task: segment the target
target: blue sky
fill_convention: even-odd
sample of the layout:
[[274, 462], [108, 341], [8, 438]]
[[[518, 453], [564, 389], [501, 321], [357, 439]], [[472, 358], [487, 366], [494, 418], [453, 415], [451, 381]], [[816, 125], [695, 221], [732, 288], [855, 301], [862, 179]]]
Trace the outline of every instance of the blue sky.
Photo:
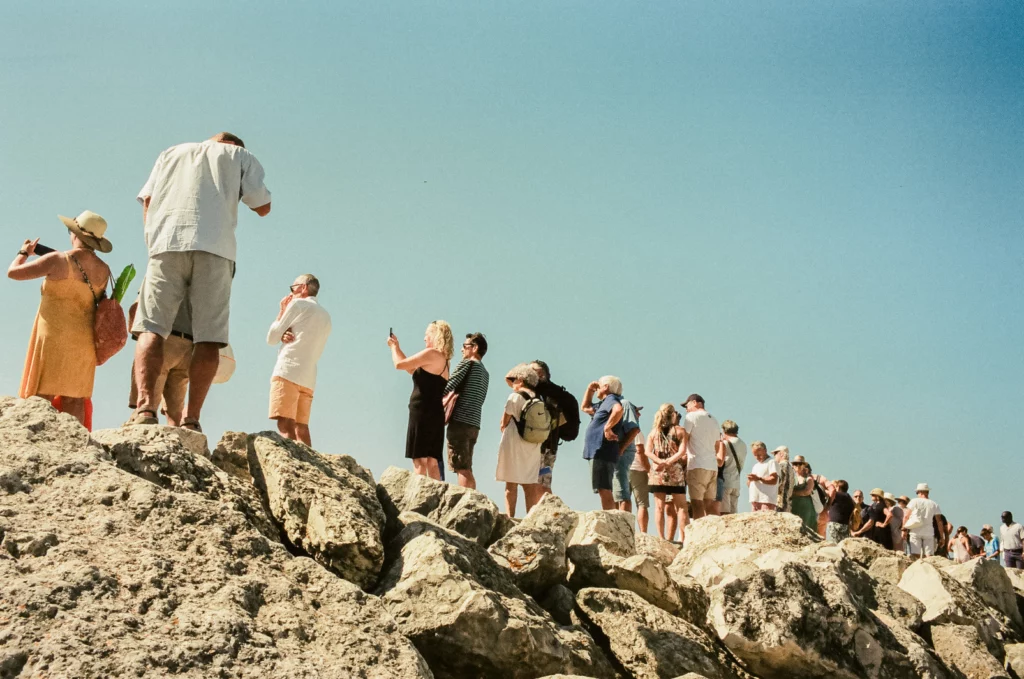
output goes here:
[[[214, 387], [203, 418], [207, 432], [265, 430], [268, 384], [276, 353], [263, 340], [289, 282], [299, 273], [316, 272], [335, 327], [323, 361], [311, 425], [316, 448], [353, 455], [376, 473], [403, 460], [409, 377], [392, 369], [385, 341], [389, 326], [414, 350], [428, 321], [444, 317], [460, 336], [479, 329], [489, 335], [492, 382], [475, 464], [481, 488], [500, 504], [501, 488], [493, 481], [505, 371], [517, 362], [543, 357], [556, 380], [580, 395], [589, 380], [616, 373], [630, 398], [649, 409], [700, 391], [713, 415], [738, 421], [743, 438], [788, 446], [828, 477], [907, 494], [926, 480], [952, 521], [975, 530], [1009, 507], [1022, 514], [1016, 423], [1024, 407], [1024, 309], [1019, 292], [1024, 250], [1024, 6], [1019, 3], [393, 3], [0, 3], [0, 196], [5, 212], [2, 229], [12, 256], [25, 237], [62, 247], [65, 234], [55, 215], [95, 210], [109, 220], [113, 268], [146, 263], [140, 211], [134, 197], [163, 148], [228, 130], [240, 134], [265, 166], [275, 208], [269, 218], [241, 215], [231, 334], [240, 369], [230, 384]], [[7, 281], [0, 392], [16, 394], [39, 285]], [[96, 373], [96, 425], [113, 426], [125, 420], [130, 352], [122, 352]], [[578, 509], [596, 508], [579, 442], [563, 446], [555, 473], [555, 490]]]

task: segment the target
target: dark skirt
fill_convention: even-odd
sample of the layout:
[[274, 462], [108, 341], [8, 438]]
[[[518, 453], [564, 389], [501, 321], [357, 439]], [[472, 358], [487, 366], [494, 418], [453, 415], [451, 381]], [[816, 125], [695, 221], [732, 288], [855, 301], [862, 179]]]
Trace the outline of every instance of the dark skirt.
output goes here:
[[420, 408], [410, 406], [405, 456], [407, 459], [428, 458], [443, 459], [445, 426], [443, 408]]
[[679, 494], [680, 495], [685, 495], [686, 491], [686, 486], [650, 485], [648, 490], [652, 493], [663, 493], [673, 495]]

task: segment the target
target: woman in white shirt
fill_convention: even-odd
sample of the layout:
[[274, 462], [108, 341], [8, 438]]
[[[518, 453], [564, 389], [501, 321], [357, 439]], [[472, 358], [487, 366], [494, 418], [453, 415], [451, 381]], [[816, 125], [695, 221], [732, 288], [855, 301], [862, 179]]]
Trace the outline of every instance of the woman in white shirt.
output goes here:
[[532, 443], [523, 439], [519, 432], [518, 424], [529, 401], [537, 396], [534, 390], [538, 381], [537, 374], [529, 364], [519, 364], [506, 375], [506, 380], [514, 391], [507, 399], [501, 421], [502, 435], [499, 446], [496, 480], [505, 483], [505, 503], [506, 513], [510, 518], [515, 515], [518, 492], [517, 486], [522, 486], [529, 510], [530, 498], [540, 498], [538, 483], [542, 459], [540, 443]]
[[749, 497], [753, 511], [775, 511], [778, 499], [778, 472], [775, 460], [768, 455], [765, 444], [760, 441], [754, 441], [750, 447], [756, 461], [751, 471], [747, 476], [749, 487]]

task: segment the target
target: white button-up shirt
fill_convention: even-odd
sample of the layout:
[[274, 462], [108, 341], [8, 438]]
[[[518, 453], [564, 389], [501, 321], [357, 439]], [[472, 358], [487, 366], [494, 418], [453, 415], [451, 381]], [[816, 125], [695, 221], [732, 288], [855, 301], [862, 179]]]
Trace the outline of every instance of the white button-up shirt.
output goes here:
[[314, 296], [292, 300], [279, 320], [275, 321], [270, 328], [267, 339], [269, 345], [274, 345], [280, 342], [284, 332], [290, 329], [295, 337], [293, 341], [281, 346], [273, 373], [274, 377], [281, 377], [311, 390], [315, 388], [318, 361], [322, 353], [331, 330], [331, 321], [329, 313], [320, 305]]
[[208, 140], [203, 142], [181, 144], [166, 150], [158, 158], [148, 180], [137, 197], [142, 204], [150, 197], [145, 229], [146, 242], [150, 256], [168, 252], [206, 251], [235, 262], [237, 213], [239, 200], [252, 209], [271, 203], [271, 195], [264, 184], [264, 169], [254, 155], [245, 149], [236, 145]]

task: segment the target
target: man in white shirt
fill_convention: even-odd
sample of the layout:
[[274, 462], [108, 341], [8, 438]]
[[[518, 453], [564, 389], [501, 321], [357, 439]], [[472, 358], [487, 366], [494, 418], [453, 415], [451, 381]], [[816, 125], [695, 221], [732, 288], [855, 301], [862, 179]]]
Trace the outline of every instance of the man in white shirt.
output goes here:
[[281, 300], [279, 314], [269, 330], [267, 340], [270, 345], [282, 344], [272, 376], [269, 418], [277, 421], [279, 431], [283, 437], [300, 441], [311, 446], [311, 440], [308, 426], [317, 373], [317, 364], [331, 330], [330, 314], [317, 301], [320, 284], [317, 278], [310, 273], [298, 277], [290, 287], [290, 294]]
[[742, 470], [747, 456], [747, 447], [745, 443], [738, 435], [738, 426], [733, 420], [727, 420], [722, 423], [722, 442], [724, 453], [724, 480], [725, 488], [720, 509], [720, 514], [733, 514], [738, 512], [738, 499], [740, 491]]
[[927, 483], [919, 483], [916, 490], [917, 497], [909, 502], [905, 511], [904, 526], [910, 547], [911, 559], [915, 560], [925, 556], [935, 556], [936, 540], [934, 523], [936, 516], [941, 516], [941, 509], [937, 503], [929, 498], [930, 489]]
[[719, 422], [704, 409], [705, 404], [703, 398], [698, 394], [691, 394], [682, 405], [687, 412], [683, 423], [684, 432], [682, 446], [687, 458], [687, 468], [686, 479], [690, 497], [692, 518], [696, 520], [709, 513], [717, 514], [716, 502], [718, 460], [716, 454], [716, 444], [720, 439]]
[[1003, 552], [1005, 567], [1015, 569], [1024, 569], [1024, 527], [1013, 521], [1012, 512], [1006, 511], [1001, 514], [1002, 524], [1000, 528], [1000, 544]]
[[264, 171], [258, 160], [244, 148], [242, 140], [231, 133], [222, 133], [204, 142], [180, 144], [162, 152], [137, 199], [142, 205], [149, 262], [140, 292], [138, 312], [131, 331], [139, 335], [135, 361], [140, 400], [129, 424], [155, 424], [160, 397], [154, 389], [163, 361], [163, 341], [169, 336], [179, 306], [187, 299], [191, 306], [194, 346], [189, 375], [190, 386], [187, 410], [182, 426], [200, 432], [199, 416], [218, 366], [220, 348], [228, 343], [230, 291], [235, 268], [237, 211], [239, 200], [262, 217], [271, 211], [271, 196], [264, 183]]

